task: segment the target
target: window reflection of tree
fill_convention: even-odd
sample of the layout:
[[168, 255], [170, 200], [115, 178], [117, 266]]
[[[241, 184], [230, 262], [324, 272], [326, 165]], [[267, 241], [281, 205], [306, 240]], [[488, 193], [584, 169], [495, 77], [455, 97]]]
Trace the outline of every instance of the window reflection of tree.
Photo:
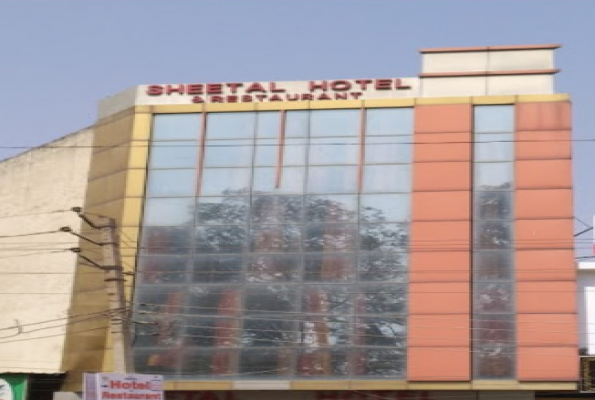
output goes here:
[[506, 249], [510, 247], [510, 223], [494, 222], [482, 222], [477, 226], [478, 232], [477, 243], [479, 248], [486, 249]]
[[509, 378], [513, 376], [512, 348], [502, 347], [494, 347], [492, 348], [484, 348], [479, 351], [476, 356], [477, 366], [477, 374], [479, 378]]

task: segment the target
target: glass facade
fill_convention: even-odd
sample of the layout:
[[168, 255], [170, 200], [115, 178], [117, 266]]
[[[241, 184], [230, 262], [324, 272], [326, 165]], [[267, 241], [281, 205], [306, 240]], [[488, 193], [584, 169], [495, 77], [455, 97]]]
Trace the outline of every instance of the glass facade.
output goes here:
[[[160, 373], [171, 379], [266, 379], [335, 378], [405, 379], [408, 296], [407, 281], [410, 210], [413, 112], [411, 108], [362, 109], [186, 114], [159, 114], [154, 117], [139, 265], [134, 298], [136, 327], [134, 347], [135, 368], [138, 373]], [[487, 184], [493, 184], [495, 172], [485, 171]], [[486, 219], [486, 223], [503, 223], [499, 220]]]

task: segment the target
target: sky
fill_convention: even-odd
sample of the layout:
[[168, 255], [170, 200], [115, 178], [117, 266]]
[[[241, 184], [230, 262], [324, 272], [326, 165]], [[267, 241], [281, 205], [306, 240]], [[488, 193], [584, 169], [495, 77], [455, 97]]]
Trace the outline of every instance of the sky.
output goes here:
[[[556, 52], [556, 67], [563, 71], [557, 75], [557, 92], [571, 94], [573, 103], [575, 197], [575, 216], [590, 225], [595, 211], [595, 107], [593, 69], [595, 61], [595, 0], [112, 0], [0, 0], [0, 160], [26, 150], [20, 147], [38, 146], [93, 124], [98, 100], [138, 84], [195, 82], [321, 80], [325, 79], [417, 76], [421, 67], [420, 48], [559, 43], [564, 46]], [[577, 221], [576, 232], [585, 227]]]

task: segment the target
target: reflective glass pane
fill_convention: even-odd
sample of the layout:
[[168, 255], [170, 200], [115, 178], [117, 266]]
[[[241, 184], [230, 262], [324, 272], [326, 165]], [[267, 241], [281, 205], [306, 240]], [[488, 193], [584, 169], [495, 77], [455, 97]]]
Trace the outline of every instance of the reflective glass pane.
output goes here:
[[146, 200], [145, 205], [143, 224], [147, 226], [155, 225], [160, 226], [192, 225], [194, 221], [194, 198], [151, 198]]
[[197, 283], [230, 282], [240, 282], [243, 278], [243, 267], [244, 259], [239, 256], [199, 256], [194, 258], [194, 268], [192, 276], [193, 281]]
[[310, 131], [312, 137], [335, 136], [357, 136], [360, 129], [360, 110], [356, 109], [339, 109], [335, 110], [315, 110], [311, 111]]
[[492, 345], [502, 345], [507, 346], [514, 345], [515, 335], [515, 326], [514, 315], [504, 315], [496, 314], [480, 315], [478, 314], [473, 316], [474, 322], [474, 339], [475, 345]]
[[248, 265], [248, 269], [246, 275], [246, 282], [274, 282], [295, 281], [301, 274], [301, 264], [302, 266], [301, 256], [297, 255], [259, 255], [257, 256], [251, 256]]
[[[304, 312], [305, 321], [313, 323], [320, 317], [324, 314], [347, 315], [353, 314], [353, 295], [350, 285], [309, 285], [304, 287], [304, 291], [302, 297], [302, 308]], [[339, 327], [337, 328], [346, 333], [350, 331], [351, 326]], [[348, 335], [344, 335], [344, 340], [348, 339]], [[320, 328], [318, 325], [313, 328]], [[326, 343], [329, 344], [338, 344], [336, 343]], [[326, 321], [323, 325], [327, 325]]]
[[413, 132], [413, 108], [380, 108], [376, 109], [366, 109], [366, 135], [411, 135]]
[[267, 313], [294, 311], [296, 308], [296, 295], [295, 288], [291, 286], [279, 285], [251, 285], [246, 287], [245, 302], [245, 312], [250, 314]]
[[286, 118], [285, 133], [286, 137], [307, 137], [309, 133], [310, 115], [310, 111], [286, 111]]
[[355, 376], [387, 378], [397, 378], [404, 377], [405, 369], [405, 360], [406, 358], [404, 350], [400, 349], [372, 348], [357, 349], [353, 366]]
[[299, 252], [301, 249], [301, 235], [300, 226], [294, 225], [252, 225], [251, 230], [251, 251], [256, 253], [265, 252], [279, 253], [284, 252]]
[[198, 143], [195, 141], [178, 141], [176, 142], [156, 142], [152, 145], [149, 166], [151, 168], [195, 168], [198, 164]]
[[357, 195], [320, 195], [318, 196], [307, 196], [306, 222], [351, 222], [357, 220]]
[[[348, 375], [350, 363], [348, 350], [339, 348], [340, 349], [307, 349], [299, 351], [297, 363], [297, 375], [305, 377], [344, 377]], [[320, 335], [313, 335], [314, 338]]]
[[256, 143], [254, 163], [255, 166], [275, 166], [278, 164], [279, 148], [277, 139], [259, 139]]
[[200, 315], [198, 316], [210, 315], [233, 316], [241, 314], [241, 308], [240, 304], [241, 294], [237, 287], [226, 285], [219, 285], [215, 286], [211, 285], [206, 286], [192, 286], [188, 288], [186, 314], [191, 315]]
[[183, 363], [182, 365], [183, 379], [189, 379], [190, 375], [193, 379], [203, 377], [219, 377], [223, 374], [228, 376], [235, 371], [235, 361], [237, 358], [237, 350], [200, 348], [202, 349], [194, 349], [183, 352]]
[[184, 342], [184, 329], [183, 318], [178, 315], [174, 316], [166, 314], [153, 313], [149, 314], [140, 314], [134, 318], [138, 323], [134, 324], [134, 329], [135, 347], [150, 347], [173, 348], [179, 347]]
[[309, 164], [314, 165], [352, 164], [357, 164], [358, 162], [359, 147], [357, 138], [352, 138], [338, 137], [336, 138], [314, 138], [310, 140]]
[[399, 284], [386, 285], [370, 284], [368, 285], [363, 285], [359, 287], [358, 304], [357, 308], [360, 313], [371, 314], [379, 314], [404, 313], [407, 308], [407, 285]]
[[158, 114], [154, 116], [153, 127], [152, 140], [156, 141], [163, 140], [198, 140], [200, 134], [201, 118], [201, 114], [191, 113], [193, 114]]
[[496, 191], [487, 192], [475, 192], [474, 196], [475, 198], [474, 208], [475, 214], [475, 219], [488, 220], [508, 220], [512, 219], [512, 192]]
[[474, 231], [474, 238], [477, 249], [512, 249], [512, 230], [511, 223], [507, 222], [480, 222], [475, 224]]
[[401, 136], [397, 137], [370, 137], [366, 138], [365, 149], [365, 164], [371, 164], [405, 163], [411, 163], [412, 157], [412, 144], [413, 140], [412, 136]]
[[185, 344], [189, 346], [222, 347], [238, 346], [239, 342], [239, 320], [235, 318], [205, 317], [186, 317], [186, 325]]
[[141, 349], [134, 349], [134, 359], [135, 371], [139, 373], [154, 374], [163, 374], [173, 378], [179, 376], [179, 372], [181, 353], [178, 349], [163, 349], [159, 348], [153, 349]]
[[408, 257], [407, 253], [392, 253], [370, 252], [368, 253], [360, 253], [358, 265], [358, 273], [360, 281], [399, 282], [405, 282], [407, 279]]
[[407, 247], [408, 243], [409, 233], [407, 224], [399, 223], [393, 223], [389, 224], [366, 224], [360, 226], [360, 250], [373, 251], [392, 252], [402, 250]]
[[255, 125], [255, 112], [225, 112], [221, 113], [209, 113], [207, 121], [207, 139], [220, 139], [235, 138], [248, 139], [254, 137]]
[[308, 193], [353, 193], [357, 191], [357, 167], [347, 166], [341, 166], [339, 167], [310, 167], [308, 173]]
[[183, 299], [185, 295], [185, 288], [177, 285], [171, 285], [167, 286], [138, 286], [135, 292], [137, 307], [135, 311], [145, 318], [156, 320], [163, 318], [169, 318], [173, 319], [178, 318], [183, 314]]
[[261, 111], [256, 114], [257, 119], [256, 136], [261, 138], [264, 137], [278, 137], [280, 128], [280, 112], [276, 111], [264, 112], [266, 111]]
[[270, 168], [262, 167], [260, 168], [255, 168], [254, 171], [253, 190], [254, 194], [276, 194], [303, 193], [304, 188], [305, 168], [301, 167], [285, 167], [281, 170], [282, 172], [281, 180], [278, 186], [276, 180], [277, 168]]
[[231, 225], [227, 226], [201, 226], [196, 228], [196, 233], [197, 237], [196, 242], [196, 250], [200, 253], [239, 253], [244, 251], [246, 239], [246, 228], [243, 226], [238, 226]]
[[278, 346], [292, 346], [297, 343], [297, 332], [295, 328], [296, 323], [285, 316], [267, 316], [265, 317], [257, 317], [245, 318], [243, 321], [243, 327], [241, 339], [241, 345], [245, 347]]
[[138, 266], [136, 273], [138, 282], [142, 284], [158, 284], [179, 283], [186, 282], [189, 259], [187, 256], [182, 256], [172, 255], [170, 256], [143, 256], [139, 257]]
[[509, 313], [513, 312], [514, 306], [514, 297], [511, 283], [487, 283], [475, 283], [473, 290], [473, 306], [474, 312], [479, 314], [484, 313]]
[[240, 225], [248, 222], [249, 204], [249, 197], [202, 197], [198, 199], [197, 214], [197, 222], [200, 224], [235, 224]]
[[307, 143], [307, 139], [296, 139], [287, 138], [285, 141], [283, 161], [283, 165], [287, 166], [298, 165], [305, 165], [306, 163]]
[[303, 280], [307, 282], [344, 282], [353, 281], [355, 277], [355, 255], [326, 254], [319, 255], [306, 255], [304, 259], [304, 275]]
[[473, 364], [474, 366], [474, 378], [479, 379], [491, 379], [495, 378], [504, 379], [508, 378], [509, 379], [513, 378], [515, 373], [514, 362], [515, 347], [495, 346], [490, 347], [484, 347], [474, 350]]
[[144, 253], [155, 254], [182, 254], [189, 253], [192, 246], [193, 236], [193, 230], [189, 227], [144, 227], [142, 233], [142, 248]]
[[358, 318], [358, 322], [355, 327], [355, 342], [361, 345], [380, 346], [404, 348], [406, 344], [406, 335], [407, 331], [405, 318], [386, 317], [369, 317], [367, 318]]
[[226, 166], [237, 167], [249, 166], [252, 164], [253, 148], [253, 144], [252, 140], [210, 140], [206, 142], [206, 150], [204, 158], [204, 167], [222, 167]]
[[251, 377], [270, 376], [283, 376], [288, 374], [290, 369], [290, 364], [294, 350], [288, 349], [245, 348], [240, 351], [239, 373], [246, 374]]
[[170, 170], [153, 170], [149, 172], [147, 188], [147, 197], [168, 196], [168, 197], [179, 196], [194, 196], [196, 189], [196, 171], [192, 169], [174, 169]]
[[508, 281], [512, 280], [513, 267], [512, 252], [508, 250], [503, 250], [499, 251], [478, 251], [474, 253], [473, 266], [475, 281]]
[[351, 251], [355, 249], [356, 243], [356, 225], [338, 224], [310, 224], [305, 227], [304, 251], [334, 252]]
[[514, 106], [510, 105], [492, 105], [488, 106], [474, 106], [474, 131], [478, 133], [512, 132], [514, 131]]
[[364, 192], [409, 192], [411, 189], [411, 165], [373, 165], [373, 166], [364, 166]]
[[513, 133], [508, 133], [504, 134], [475, 134], [474, 155], [475, 161], [513, 161], [514, 157], [514, 150]]
[[203, 173], [202, 180], [201, 195], [239, 195], [248, 193], [250, 186], [250, 181], [251, 173], [250, 169], [238, 168], [204, 168]]
[[411, 196], [408, 194], [380, 194], [376, 195], [363, 195], [360, 197], [361, 201], [360, 208], [360, 219], [367, 222], [381, 222], [400, 221], [405, 222], [410, 220], [410, 206]]
[[508, 191], [512, 190], [513, 170], [513, 162], [501, 162], [497, 163], [475, 163], [474, 190], [503, 190]]
[[302, 221], [302, 196], [254, 196], [252, 199], [252, 222], [258, 224], [272, 224], [295, 223]]

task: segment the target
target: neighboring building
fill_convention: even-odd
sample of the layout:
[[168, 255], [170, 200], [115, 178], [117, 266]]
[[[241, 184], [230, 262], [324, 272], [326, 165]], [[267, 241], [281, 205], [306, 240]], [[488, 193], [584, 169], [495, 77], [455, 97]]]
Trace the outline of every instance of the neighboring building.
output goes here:
[[[434, 49], [423, 50], [423, 70], [418, 78], [157, 85], [138, 86], [102, 102], [94, 132], [93, 150], [85, 202], [85, 212], [116, 217], [120, 228], [123, 264], [130, 274], [128, 285], [134, 331], [134, 372], [164, 374], [169, 398], [201, 400], [273, 398], [345, 400], [384, 398], [530, 399], [540, 393], [577, 390], [578, 371], [576, 284], [572, 238], [572, 193], [569, 97], [554, 91], [553, 45]], [[111, 342], [104, 318], [70, 324], [62, 369], [69, 374], [63, 390], [80, 391], [82, 371], [111, 371]], [[92, 315], [107, 310], [104, 277], [79, 266], [75, 274], [71, 316]], [[100, 262], [96, 247], [81, 243], [86, 256]]]
[[28, 392], [34, 399], [52, 399], [51, 392], [58, 389], [63, 378], [62, 361], [64, 346], [64, 334], [69, 323], [75, 323], [81, 319], [69, 314], [73, 280], [76, 266], [76, 256], [67, 249], [78, 246], [78, 239], [58, 231], [60, 227], [68, 225], [78, 229], [81, 220], [73, 213], [68, 211], [72, 206], [81, 206], [84, 202], [93, 138], [91, 129], [85, 129], [6, 160], [0, 161], [0, 272], [2, 283], [0, 293], [0, 379], [15, 383], [23, 392]]

